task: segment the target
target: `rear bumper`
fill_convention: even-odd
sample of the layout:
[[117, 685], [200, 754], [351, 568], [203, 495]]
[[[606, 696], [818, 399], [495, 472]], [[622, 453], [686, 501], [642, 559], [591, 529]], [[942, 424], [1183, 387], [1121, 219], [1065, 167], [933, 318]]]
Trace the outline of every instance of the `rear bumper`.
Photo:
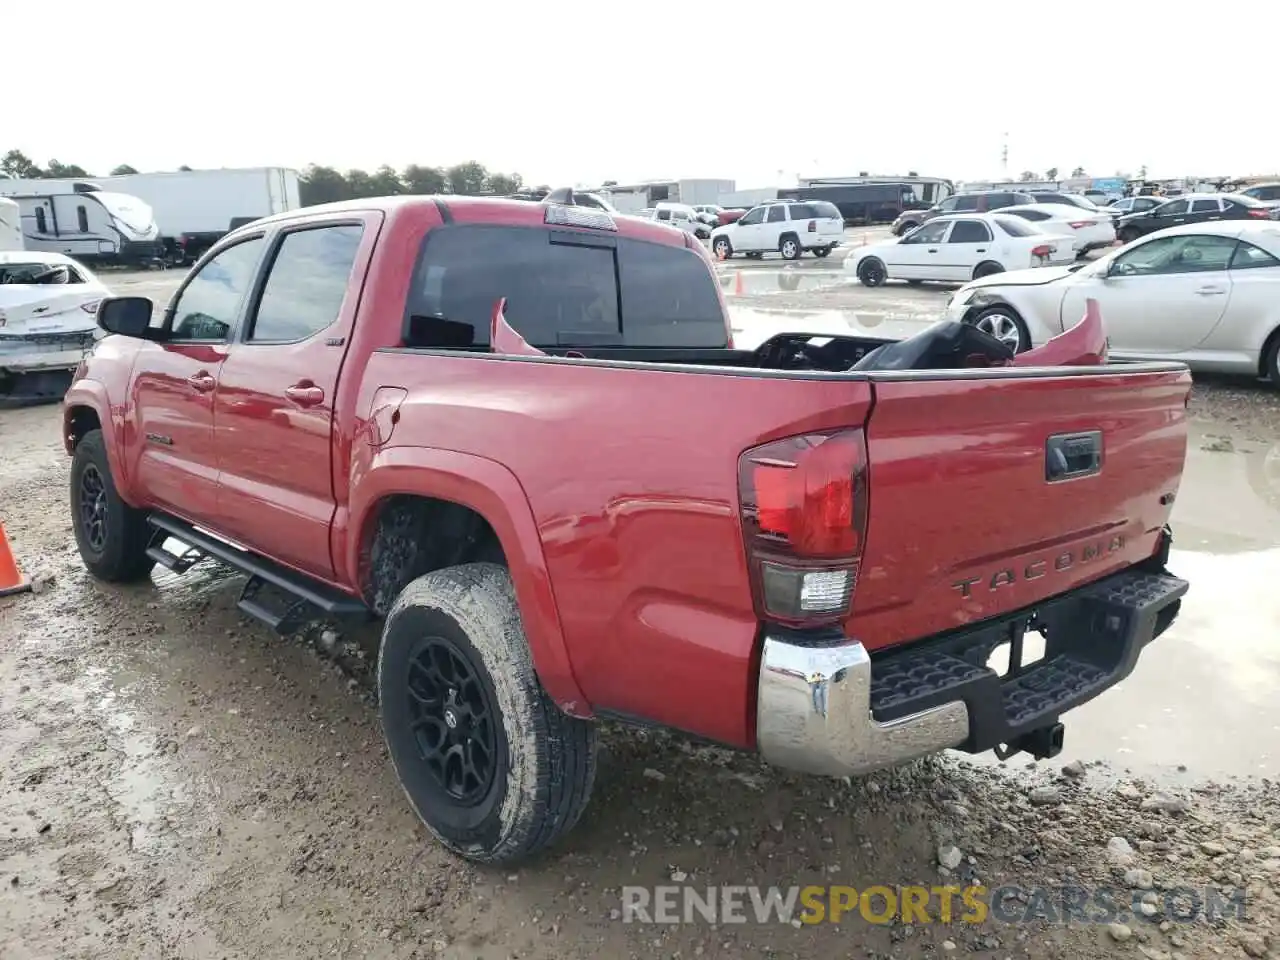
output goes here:
[[14, 374], [47, 370], [70, 369], [77, 367], [102, 332], [96, 327], [72, 332], [17, 336], [0, 336], [0, 371]]
[[[758, 678], [757, 748], [768, 763], [805, 773], [833, 776], [858, 775], [954, 747], [973, 754], [1011, 743], [1056, 724], [1061, 715], [1104, 691], [1130, 674], [1142, 649], [1173, 622], [1189, 584], [1156, 565], [1143, 564], [1059, 596], [1030, 609], [873, 656], [857, 640], [775, 630], [766, 635]], [[986, 666], [995, 648], [1006, 642], [1020, 650], [1020, 635], [1029, 629], [1042, 629], [1046, 635], [1044, 659], [1001, 676]]]
[[843, 238], [843, 234], [841, 237], [819, 236], [818, 239], [804, 243], [803, 245], [806, 250], [822, 248], [835, 248], [840, 246]]

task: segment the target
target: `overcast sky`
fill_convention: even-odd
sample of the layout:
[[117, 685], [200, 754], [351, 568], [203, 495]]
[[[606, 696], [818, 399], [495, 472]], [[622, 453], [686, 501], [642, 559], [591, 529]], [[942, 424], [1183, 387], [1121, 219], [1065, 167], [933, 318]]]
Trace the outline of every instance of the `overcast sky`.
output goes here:
[[1274, 72], [1269, 51], [1280, 16], [1274, 4], [1063, 3], [985, 2], [918, 4], [733, 2], [648, 0], [415, 3], [405, 0], [346, 3], [224, 0], [200, 5], [148, 0], [60, 0], [55, 18], [39, 5], [9, 11], [1, 43], [10, 91], [0, 123], [0, 152], [17, 147], [42, 164], [53, 158], [103, 174], [121, 162], [140, 168], [334, 165], [338, 168], [451, 164], [471, 159], [531, 181], [558, 184], [673, 177], [725, 177], [746, 189], [810, 175], [907, 172], [961, 179], [1000, 178], [1003, 135], [1008, 134], [1008, 171], [1084, 168], [1096, 177], [1147, 166], [1152, 176], [1280, 173], [1280, 139], [1272, 112]]

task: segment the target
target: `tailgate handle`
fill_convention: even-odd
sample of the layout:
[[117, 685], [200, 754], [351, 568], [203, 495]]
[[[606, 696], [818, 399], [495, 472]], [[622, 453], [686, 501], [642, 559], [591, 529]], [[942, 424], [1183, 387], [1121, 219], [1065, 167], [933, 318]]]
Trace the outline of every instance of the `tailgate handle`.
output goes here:
[[1050, 436], [1046, 442], [1045, 478], [1048, 483], [1094, 475], [1100, 473], [1102, 458], [1102, 431], [1096, 430], [1084, 432]]

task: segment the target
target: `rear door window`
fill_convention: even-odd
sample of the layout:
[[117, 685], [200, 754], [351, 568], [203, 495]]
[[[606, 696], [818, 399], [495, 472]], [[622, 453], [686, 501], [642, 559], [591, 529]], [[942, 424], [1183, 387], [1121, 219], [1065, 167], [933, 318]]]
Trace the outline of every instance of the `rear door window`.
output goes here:
[[493, 308], [498, 299], [507, 298], [505, 319], [529, 343], [543, 348], [579, 346], [726, 347], [727, 333], [715, 282], [704, 261], [691, 249], [611, 236], [607, 237], [527, 228], [469, 225], [436, 229], [428, 235], [414, 273], [407, 311], [407, 342], [415, 346], [462, 349], [487, 349]]
[[357, 224], [340, 224], [293, 231], [284, 235], [268, 274], [249, 331], [249, 342], [293, 342], [306, 339], [333, 324], [337, 319], [346, 295], [364, 227]]
[[956, 202], [954, 208], [955, 212], [967, 212], [971, 211], [976, 212], [979, 207], [979, 197], [975, 195], [968, 195], [954, 198]]
[[991, 235], [986, 225], [979, 221], [973, 220], [956, 220], [947, 242], [951, 244], [962, 243], [972, 243], [985, 242], [991, 240]]
[[786, 217], [786, 209], [784, 204], [771, 205], [768, 210], [767, 221], [771, 223], [785, 221]]
[[1221, 208], [1218, 199], [1202, 199], [1193, 201], [1191, 209], [1191, 213], [1219, 212]]

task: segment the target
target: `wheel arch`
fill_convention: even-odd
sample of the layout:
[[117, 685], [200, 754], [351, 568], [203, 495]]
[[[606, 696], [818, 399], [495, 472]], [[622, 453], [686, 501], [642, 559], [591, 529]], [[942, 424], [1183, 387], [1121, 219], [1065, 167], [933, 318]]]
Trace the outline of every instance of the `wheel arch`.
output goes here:
[[382, 450], [375, 455], [354, 486], [346, 524], [335, 523], [335, 555], [341, 559], [347, 581], [361, 587], [367, 575], [367, 553], [383, 509], [400, 497], [421, 498], [468, 509], [484, 521], [496, 538], [508, 565], [533, 663], [545, 691], [566, 714], [587, 719], [593, 715], [574, 675], [539, 532], [528, 499], [517, 478], [503, 465], [483, 457], [454, 451], [403, 447]]
[[73, 455], [77, 444], [91, 430], [100, 429], [103, 434], [108, 464], [119, 495], [127, 503], [136, 506], [126, 468], [126, 462], [119, 448], [119, 424], [111, 415], [112, 408], [104, 384], [94, 380], [83, 379], [75, 381], [64, 397], [62, 414], [63, 426], [62, 439], [67, 455]]
[[1258, 375], [1263, 378], [1269, 378], [1270, 372], [1267, 367], [1267, 363], [1268, 357], [1271, 351], [1280, 340], [1280, 323], [1266, 336], [1263, 342], [1262, 347], [1259, 353], [1258, 366]]

